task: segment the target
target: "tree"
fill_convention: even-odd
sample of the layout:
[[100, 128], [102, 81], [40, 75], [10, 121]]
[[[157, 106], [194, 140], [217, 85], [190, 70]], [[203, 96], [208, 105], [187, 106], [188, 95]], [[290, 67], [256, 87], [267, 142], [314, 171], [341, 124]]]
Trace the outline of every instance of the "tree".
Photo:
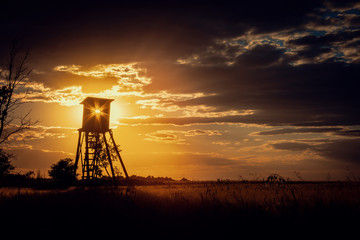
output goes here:
[[15, 167], [13, 166], [9, 160], [10, 159], [14, 156], [5, 152], [1, 149], [0, 150], [0, 179], [9, 174], [12, 169], [13, 171]]
[[64, 158], [66, 159], [60, 159], [58, 163], [51, 165], [51, 170], [48, 171], [50, 177], [56, 182], [63, 185], [68, 185], [72, 183], [76, 180], [76, 176], [74, 176], [74, 165], [73, 160], [69, 158]]
[[108, 153], [105, 146], [102, 146], [99, 153], [98, 163], [97, 167], [98, 167], [97, 175], [98, 177], [102, 177], [103, 176], [102, 171], [101, 169], [105, 169], [106, 172], [108, 177], [110, 177], [110, 174], [107, 169], [109, 165], [109, 159], [110, 161], [114, 161], [114, 159], [116, 159], [114, 147], [109, 144], [109, 153], [111, 158], [109, 158]]
[[31, 110], [23, 115], [17, 115], [16, 110], [23, 103], [22, 99], [26, 98], [26, 94], [15, 96], [15, 90], [19, 89], [19, 87], [25, 87], [25, 82], [27, 81], [32, 69], [29, 68], [28, 63], [30, 54], [28, 49], [22, 54], [16, 41], [13, 41], [9, 54], [9, 58], [8, 62], [4, 68], [0, 68], [1, 76], [5, 79], [0, 79], [0, 144], [8, 140], [10, 136], [30, 127], [35, 124], [29, 117]]

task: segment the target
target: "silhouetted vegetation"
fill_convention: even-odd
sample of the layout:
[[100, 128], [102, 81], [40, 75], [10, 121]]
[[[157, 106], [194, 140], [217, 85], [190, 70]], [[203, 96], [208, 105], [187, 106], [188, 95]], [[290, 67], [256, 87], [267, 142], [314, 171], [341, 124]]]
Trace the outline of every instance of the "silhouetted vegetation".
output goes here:
[[14, 157], [12, 155], [7, 153], [2, 150], [4, 149], [0, 149], [0, 180], [4, 178], [4, 176], [9, 175], [11, 170], [14, 170], [15, 167], [14, 166], [10, 161], [11, 157], [12, 158]]
[[276, 236], [290, 230], [297, 236], [302, 233], [316, 233], [327, 234], [321, 229], [329, 229], [353, 233], [357, 227], [357, 218], [360, 213], [360, 183], [356, 181], [334, 182], [317, 182], [291, 181], [276, 174], [272, 174], [264, 181], [232, 181], [228, 179], [204, 182], [196, 182], [185, 179], [177, 180], [168, 177], [138, 176], [134, 175], [126, 179], [117, 176], [115, 185], [112, 178], [106, 177], [93, 181], [92, 185], [70, 177], [73, 164], [71, 159], [61, 159], [58, 163], [54, 164], [49, 172], [52, 179], [37, 177], [31, 172], [24, 174], [10, 174], [6, 177], [11, 180], [7, 187], [0, 188], [0, 225], [5, 228], [10, 224], [16, 222], [16, 226], [27, 227], [31, 229], [41, 226], [41, 229], [57, 229], [62, 231], [70, 226], [77, 226], [70, 231], [84, 230], [95, 224], [97, 229], [119, 228], [130, 229], [138, 228], [145, 232], [157, 230], [156, 234], [168, 232], [179, 234], [198, 234], [202, 237], [218, 233], [232, 237], [236, 234], [266, 234], [276, 231]]
[[74, 179], [72, 159], [61, 159], [58, 163], [54, 164], [49, 172], [51, 179], [46, 179], [29, 172], [22, 174], [7, 174], [7, 187], [0, 188], [0, 226], [6, 228], [16, 221], [16, 226], [29, 228], [54, 229], [62, 231], [72, 225], [71, 231], [86, 231], [95, 224], [97, 229], [132, 229], [136, 228], [149, 232], [156, 230], [156, 235], [168, 233], [179, 235], [197, 234], [201, 237], [219, 234], [224, 238], [233, 237], [237, 234], [267, 234], [272, 233], [278, 236], [290, 231], [296, 236], [319, 233], [323, 234], [338, 232], [352, 235], [357, 228], [357, 219], [360, 212], [360, 183], [356, 181], [332, 182], [316, 182], [292, 181], [277, 174], [270, 175], [266, 180], [258, 181], [219, 179], [215, 181], [202, 182], [190, 181], [186, 179], [176, 180], [168, 177], [140, 176], [133, 175], [127, 179], [120, 177], [116, 177], [116, 185], [111, 177], [103, 177], [90, 183]]
[[69, 158], [64, 158], [66, 159], [60, 159], [58, 163], [51, 165], [51, 170], [48, 171], [49, 175], [57, 185], [62, 186], [70, 186], [70, 185], [75, 183], [76, 179], [74, 175], [74, 165], [73, 160]]
[[150, 176], [144, 177], [135, 175], [131, 175], [128, 180], [127, 178], [127, 183], [133, 185], [159, 185], [175, 183], [176, 181], [173, 179], [169, 177], [158, 177]]
[[323, 234], [346, 230], [343, 234], [356, 232], [357, 226], [357, 219], [360, 212], [360, 192], [359, 183], [347, 182], [299, 183], [278, 181], [254, 182], [250, 183], [221, 182], [195, 183], [191, 182], [175, 184], [181, 182], [175, 180], [173, 184], [139, 186], [97, 187], [74, 187], [64, 190], [31, 190], [27, 189], [19, 190], [0, 189], [0, 205], [1, 219], [6, 219], [7, 223], [16, 221], [19, 226], [27, 226], [38, 225], [44, 228], [53, 228], [62, 223], [68, 226], [76, 226], [75, 230], [87, 231], [90, 226], [96, 225], [96, 229], [134, 229], [155, 231], [160, 234], [168, 230], [177, 235], [183, 233], [199, 233], [203, 236], [216, 233], [229, 234], [267, 234], [271, 233], [278, 236], [292, 230], [295, 237], [302, 233], [319, 233]]
[[13, 40], [10, 48], [8, 61], [4, 68], [0, 68], [0, 74], [3, 75], [4, 79], [0, 84], [0, 144], [1, 144], [9, 140], [11, 136], [20, 132], [25, 129], [27, 129], [37, 123], [37, 121], [32, 121], [30, 117], [31, 109], [21, 116], [15, 111], [18, 111], [20, 105], [24, 104], [24, 99], [26, 98], [26, 94], [17, 96], [16, 92], [19, 87], [24, 87], [32, 70], [29, 66], [29, 59], [30, 53], [29, 48], [23, 53], [17, 41]]

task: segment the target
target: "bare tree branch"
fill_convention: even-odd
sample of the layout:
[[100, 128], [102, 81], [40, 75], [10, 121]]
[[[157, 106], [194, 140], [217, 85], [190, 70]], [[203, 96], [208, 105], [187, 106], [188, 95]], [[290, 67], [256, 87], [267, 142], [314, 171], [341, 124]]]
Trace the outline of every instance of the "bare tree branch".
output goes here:
[[30, 53], [29, 49], [26, 50], [24, 54], [21, 54], [17, 44], [14, 40], [9, 53], [9, 61], [7, 65], [7, 69], [1, 69], [5, 74], [5, 81], [1, 87], [0, 85], [0, 145], [8, 140], [9, 140], [10, 136], [15, 134], [23, 130], [28, 128], [37, 123], [29, 118], [31, 110], [26, 113], [23, 117], [17, 117], [15, 114], [15, 110], [22, 104], [23, 104], [22, 100], [26, 97], [26, 95], [20, 98], [14, 98], [14, 93], [18, 88], [20, 86], [25, 86], [25, 82], [28, 78], [31, 73], [32, 69], [29, 69], [28, 64]]

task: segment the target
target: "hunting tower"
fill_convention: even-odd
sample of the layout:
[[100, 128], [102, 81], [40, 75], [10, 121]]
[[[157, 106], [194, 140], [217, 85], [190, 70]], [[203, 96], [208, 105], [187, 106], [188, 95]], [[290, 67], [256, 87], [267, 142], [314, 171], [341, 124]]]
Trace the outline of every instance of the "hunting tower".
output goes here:
[[110, 165], [111, 174], [114, 179], [115, 175], [113, 163], [117, 158], [120, 162], [122, 168], [127, 179], [128, 175], [125, 166], [120, 155], [120, 152], [115, 142], [112, 131], [109, 127], [110, 117], [110, 105], [113, 99], [108, 99], [88, 97], [80, 103], [83, 104], [83, 113], [82, 128], [78, 129], [79, 134], [76, 154], [74, 175], [76, 175], [77, 167], [80, 159], [81, 166], [82, 178], [84, 180], [90, 180], [99, 177], [103, 167], [107, 171], [106, 167]]

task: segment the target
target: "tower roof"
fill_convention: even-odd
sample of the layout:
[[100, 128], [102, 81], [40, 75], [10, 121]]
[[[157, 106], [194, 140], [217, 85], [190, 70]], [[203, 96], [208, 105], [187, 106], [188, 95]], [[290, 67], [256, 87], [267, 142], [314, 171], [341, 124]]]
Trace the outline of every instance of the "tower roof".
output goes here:
[[114, 99], [98, 98], [91, 97], [87, 97], [87, 98], [83, 100], [80, 104], [86, 104], [90, 102], [92, 103], [95, 102], [110, 102], [114, 101]]

